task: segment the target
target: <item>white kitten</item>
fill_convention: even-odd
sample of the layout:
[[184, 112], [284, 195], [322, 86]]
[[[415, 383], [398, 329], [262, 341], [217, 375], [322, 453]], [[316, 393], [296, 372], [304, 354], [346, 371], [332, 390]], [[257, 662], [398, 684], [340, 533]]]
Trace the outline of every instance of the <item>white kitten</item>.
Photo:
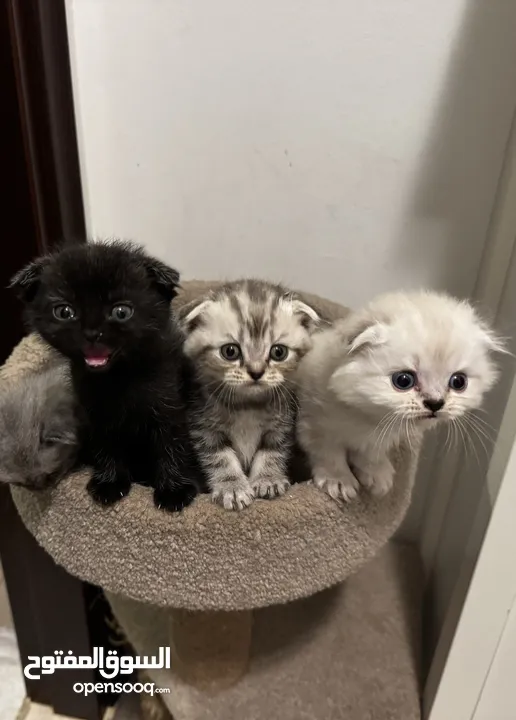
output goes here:
[[394, 471], [388, 452], [403, 439], [418, 441], [424, 431], [442, 421], [451, 421], [478, 407], [484, 394], [496, 382], [497, 372], [489, 354], [493, 351], [503, 351], [503, 346], [467, 302], [432, 292], [400, 293], [378, 297], [369, 306], [313, 336], [313, 349], [303, 358], [298, 371], [300, 410], [298, 425], [298, 439], [311, 460], [314, 483], [333, 497], [349, 501], [355, 497], [361, 485], [380, 497], [392, 488]]

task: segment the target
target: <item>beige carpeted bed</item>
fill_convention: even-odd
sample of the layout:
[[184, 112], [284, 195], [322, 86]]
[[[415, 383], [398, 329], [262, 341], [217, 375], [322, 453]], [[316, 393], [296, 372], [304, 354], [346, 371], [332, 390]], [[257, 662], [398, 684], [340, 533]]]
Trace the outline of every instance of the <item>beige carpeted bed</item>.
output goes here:
[[[171, 645], [174, 667], [164, 675], [153, 670], [152, 680], [172, 691], [163, 697], [177, 720], [333, 720], [411, 720], [419, 717], [415, 657], [419, 649], [415, 637], [419, 607], [417, 559], [406, 549], [388, 545], [369, 565], [365, 565], [387, 542], [402, 521], [410, 501], [416, 459], [401, 447], [393, 459], [398, 470], [394, 490], [380, 501], [365, 494], [355, 503], [343, 507], [305, 483], [295, 485], [283, 499], [256, 502], [242, 513], [230, 513], [212, 504], [207, 496], [197, 498], [192, 507], [175, 516], [154, 509], [149, 488], [134, 486], [129, 496], [110, 509], [96, 506], [85, 491], [88, 472], [72, 475], [55, 488], [39, 494], [13, 487], [13, 496], [22, 519], [41, 545], [70, 572], [105, 589], [119, 622], [139, 654], [154, 654], [153, 647]], [[32, 335], [19, 345], [0, 372], [0, 381], [16, 382], [21, 373], [35, 372], [48, 362], [60, 362], [44, 343]], [[304, 294], [326, 320], [347, 314], [344, 307]], [[210, 283], [186, 283], [176, 305], [184, 304], [209, 289]], [[360, 572], [338, 586], [361, 566]]]

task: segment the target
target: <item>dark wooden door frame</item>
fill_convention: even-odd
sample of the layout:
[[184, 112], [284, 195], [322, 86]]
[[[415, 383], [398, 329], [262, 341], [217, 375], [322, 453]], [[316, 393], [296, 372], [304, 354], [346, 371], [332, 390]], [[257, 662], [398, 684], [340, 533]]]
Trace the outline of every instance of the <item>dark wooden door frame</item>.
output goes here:
[[[2, 333], [0, 337], [0, 363], [4, 360], [23, 334], [21, 307], [6, 287], [14, 272], [36, 255], [50, 250], [61, 240], [85, 242], [86, 237], [74, 116], [64, 0], [5, 0], [0, 7], [0, 88], [2, 112], [1, 149], [4, 205], [2, 209], [2, 233], [0, 237], [0, 312], [2, 316]], [[22, 661], [25, 666], [29, 655], [48, 655], [59, 649], [70, 650], [79, 655], [91, 655], [91, 630], [88, 609], [89, 588], [57, 566], [27, 531], [17, 513], [8, 490], [0, 487], [0, 553]], [[65, 677], [58, 673], [25, 683], [29, 698], [53, 707], [56, 713], [88, 720], [98, 720], [103, 709], [96, 695], [84, 697], [73, 691], [73, 682], [96, 682], [93, 671], [74, 671]]]
[[[85, 588], [81, 582], [56, 565], [52, 559], [37, 543], [20, 520], [9, 491], [2, 487], [0, 501], [0, 549], [6, 585], [10, 601], [22, 664], [26, 666], [28, 656], [53, 656], [55, 650], [72, 650], [75, 655], [92, 656]], [[97, 679], [94, 671], [67, 670], [65, 675], [58, 671], [53, 675], [42, 676], [38, 681], [24, 678], [28, 697], [33, 701], [52, 707], [57, 714], [89, 720], [98, 720], [102, 711], [98, 697], [94, 694], [85, 697], [73, 691], [74, 683], [96, 683]]]
[[7, 0], [7, 18], [16, 84], [20, 119], [22, 129], [39, 247], [46, 251], [65, 237], [69, 241], [85, 241], [85, 221], [81, 185], [65, 7], [63, 0]]

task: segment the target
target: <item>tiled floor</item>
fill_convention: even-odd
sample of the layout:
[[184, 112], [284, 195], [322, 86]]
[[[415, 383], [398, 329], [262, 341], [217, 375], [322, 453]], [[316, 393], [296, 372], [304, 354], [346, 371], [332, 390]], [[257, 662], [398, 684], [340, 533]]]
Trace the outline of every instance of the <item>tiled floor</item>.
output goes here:
[[15, 720], [22, 706], [25, 696], [25, 691], [16, 638], [13, 628], [11, 615], [2, 571], [0, 565], [0, 716], [1, 720]]

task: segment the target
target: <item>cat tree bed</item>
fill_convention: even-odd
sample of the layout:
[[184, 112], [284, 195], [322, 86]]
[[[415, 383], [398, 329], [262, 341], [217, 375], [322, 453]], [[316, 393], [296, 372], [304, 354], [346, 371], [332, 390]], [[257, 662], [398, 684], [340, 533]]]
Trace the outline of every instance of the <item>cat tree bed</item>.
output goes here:
[[[135, 485], [125, 499], [108, 509], [96, 505], [86, 492], [87, 472], [73, 474], [52, 489], [37, 493], [18, 487], [11, 490], [22, 520], [43, 548], [71, 574], [104, 588], [121, 625], [139, 654], [152, 654], [153, 646], [172, 646], [173, 669], [152, 678], [159, 685], [171, 687], [171, 695], [161, 696], [177, 720], [218, 719], [259, 720], [278, 716], [285, 720], [306, 718], [356, 718], [335, 709], [332, 715], [328, 710], [342, 685], [341, 673], [348, 673], [360, 684], [355, 667], [344, 668], [334, 639], [341, 637], [341, 650], [353, 634], [345, 631], [350, 599], [345, 586], [304, 601], [292, 602], [339, 584], [381, 550], [398, 527], [409, 505], [416, 460], [403, 448], [393, 458], [398, 471], [393, 491], [381, 500], [364, 493], [351, 505], [338, 504], [308, 483], [293, 485], [285, 497], [271, 501], [257, 500], [243, 512], [229, 512], [213, 504], [208, 496], [201, 496], [181, 514], [173, 515], [154, 508], [150, 489]], [[378, 675], [373, 683], [370, 666], [366, 673], [372, 685], [360, 702], [361, 713], [357, 718], [419, 718], [415, 665], [406, 616], [395, 593], [393, 589], [383, 638], [378, 634], [378, 648], [383, 647], [386, 632], [397, 660], [373, 656], [370, 660]], [[0, 381], [14, 382], [22, 373], [33, 372], [58, 359], [36, 336], [29, 336], [18, 346], [0, 372]], [[318, 687], [311, 689], [304, 705], [320, 707], [320, 714], [303, 714], [296, 698], [304, 696], [297, 684], [295, 656], [300, 653], [313, 668]], [[374, 594], [383, 595], [382, 574], [392, 575], [385, 567], [397, 565], [397, 551], [392, 549], [375, 561], [379, 585], [372, 585], [359, 604], [374, 607]], [[282, 679], [289, 684], [282, 698], [276, 687], [275, 712], [261, 712], [259, 698]], [[304, 295], [327, 319], [346, 312], [340, 306]], [[367, 704], [371, 700], [384, 709], [392, 691], [391, 674], [396, 680], [392, 714], [374, 714]], [[178, 303], [187, 301], [207, 288], [201, 283], [187, 283]], [[266, 617], [275, 617], [274, 637], [257, 639], [256, 632], [268, 634]], [[369, 612], [367, 633], [374, 633], [375, 615]], [[311, 606], [314, 611], [296, 626], [296, 622]], [[263, 664], [264, 642], [270, 661]], [[281, 603], [290, 603], [281, 607], [257, 610]], [[282, 673], [273, 674], [278, 662]]]

